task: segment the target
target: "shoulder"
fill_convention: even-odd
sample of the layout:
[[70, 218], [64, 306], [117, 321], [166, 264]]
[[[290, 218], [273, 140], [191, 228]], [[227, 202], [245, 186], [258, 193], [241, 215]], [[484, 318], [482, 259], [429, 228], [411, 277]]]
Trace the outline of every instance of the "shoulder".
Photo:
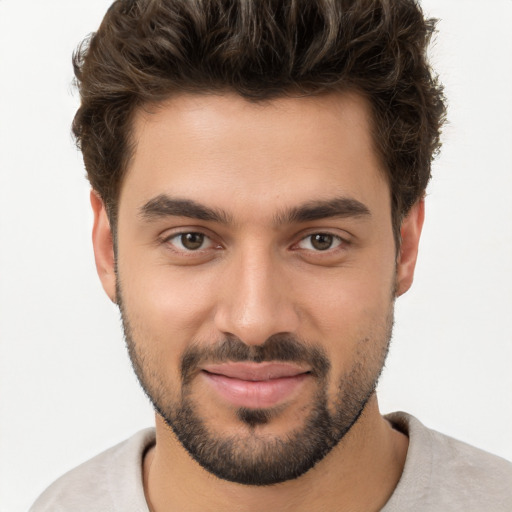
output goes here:
[[[390, 501], [402, 501], [410, 507], [414, 505], [419, 510], [426, 511], [443, 509], [449, 511], [463, 511], [468, 512], [486, 510], [497, 512], [512, 510], [512, 464], [508, 461], [426, 427], [414, 417], [405, 413], [394, 413], [386, 417], [394, 427], [409, 436], [409, 447], [403, 474], [395, 492]], [[396, 508], [383, 509], [390, 512]]]
[[62, 511], [87, 512], [100, 510], [104, 511], [147, 512], [142, 481], [142, 462], [145, 451], [155, 442], [155, 436], [154, 429], [147, 429], [139, 432], [130, 438], [98, 455], [67, 473], [54, 482], [36, 501], [29, 512], [58, 512]]

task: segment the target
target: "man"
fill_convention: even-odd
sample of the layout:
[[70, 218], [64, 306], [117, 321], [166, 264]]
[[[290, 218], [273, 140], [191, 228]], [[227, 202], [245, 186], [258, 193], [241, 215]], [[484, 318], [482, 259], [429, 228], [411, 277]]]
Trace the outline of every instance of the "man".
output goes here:
[[392, 330], [394, 300], [411, 287], [424, 213], [423, 199], [444, 116], [443, 94], [424, 57], [433, 26], [413, 0], [324, 2], [139, 0], [114, 2], [97, 33], [76, 53], [75, 67], [82, 103], [73, 124], [92, 186], [93, 238], [97, 269], [105, 291], [120, 308], [128, 349], [135, 371], [156, 412], [156, 429], [144, 431], [67, 474], [45, 492], [31, 510], [299, 510], [465, 510], [509, 511], [512, 506], [512, 469], [510, 463], [430, 430], [406, 413], [380, 416], [375, 390], [388, 350]]

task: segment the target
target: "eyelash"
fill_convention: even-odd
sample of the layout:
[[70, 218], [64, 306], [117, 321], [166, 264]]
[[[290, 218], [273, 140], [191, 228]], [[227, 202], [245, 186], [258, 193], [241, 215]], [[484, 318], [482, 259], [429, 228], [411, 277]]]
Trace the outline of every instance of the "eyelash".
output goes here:
[[333, 234], [328, 232], [315, 232], [309, 234], [299, 240], [301, 241], [294, 245], [298, 246], [305, 241], [309, 240], [309, 245], [314, 247], [313, 237], [326, 237], [331, 239], [331, 245], [325, 249], [313, 248], [312, 249], [306, 248], [306, 250], [317, 253], [330, 253], [337, 249], [341, 246], [346, 245], [348, 242], [338, 235]]
[[[204, 233], [199, 231], [183, 231], [169, 235], [162, 239], [163, 243], [171, 247], [175, 251], [182, 254], [200, 254], [212, 247], [217, 248], [221, 248], [221, 244], [215, 244], [211, 237]], [[315, 253], [319, 255], [324, 254], [332, 254], [334, 251], [342, 249], [350, 243], [347, 240], [338, 235], [328, 232], [318, 231], [305, 235], [297, 242], [291, 246], [291, 250], [298, 250], [303, 249], [308, 252]], [[331, 238], [331, 245], [324, 249], [299, 247], [301, 244], [308, 240], [310, 247], [314, 245], [312, 241], [314, 236], [319, 237], [326, 237]], [[200, 246], [196, 249], [191, 249], [184, 246], [183, 241], [183, 237], [189, 235], [197, 235], [202, 238]], [[175, 238], [182, 247], [176, 247], [176, 244], [172, 242]], [[201, 247], [207, 240], [209, 243], [207, 247]]]
[[[197, 254], [202, 252], [206, 250], [215, 245], [211, 237], [202, 232], [196, 231], [182, 231], [168, 236], [163, 239], [163, 243], [172, 246], [175, 251], [182, 253]], [[198, 235], [203, 238], [201, 245], [206, 241], [210, 242], [207, 248], [199, 248], [195, 250], [184, 247], [183, 242], [183, 237], [189, 235]], [[180, 244], [181, 244], [182, 248], [176, 248], [171, 240], [178, 239]], [[221, 247], [218, 243], [216, 247]]]

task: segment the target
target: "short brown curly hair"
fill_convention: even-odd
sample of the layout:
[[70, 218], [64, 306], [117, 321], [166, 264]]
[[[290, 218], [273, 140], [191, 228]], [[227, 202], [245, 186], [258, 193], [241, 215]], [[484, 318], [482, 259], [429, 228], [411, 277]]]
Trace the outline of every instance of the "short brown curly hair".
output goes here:
[[72, 58], [82, 103], [73, 121], [73, 131], [83, 155], [90, 184], [102, 197], [114, 227], [120, 185], [132, 153], [131, 131], [134, 112], [143, 105], [162, 101], [178, 92], [198, 93], [232, 91], [254, 102], [292, 94], [313, 95], [331, 91], [356, 90], [368, 99], [372, 107], [374, 140], [388, 177], [391, 190], [393, 227], [398, 241], [401, 221], [415, 202], [423, 196], [430, 177], [432, 159], [440, 147], [439, 137], [445, 114], [443, 90], [427, 61], [426, 51], [435, 27], [435, 20], [425, 18], [416, 0], [116, 0], [109, 9], [98, 31], [82, 42]]

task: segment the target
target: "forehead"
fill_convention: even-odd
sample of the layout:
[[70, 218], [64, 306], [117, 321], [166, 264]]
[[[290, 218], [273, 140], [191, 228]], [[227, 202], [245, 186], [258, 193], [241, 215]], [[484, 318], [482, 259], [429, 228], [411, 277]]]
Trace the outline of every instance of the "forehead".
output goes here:
[[160, 104], [139, 109], [134, 118], [133, 131], [134, 153], [121, 187], [120, 208], [126, 202], [143, 204], [160, 194], [189, 198], [227, 210], [250, 206], [253, 212], [274, 214], [277, 208], [335, 196], [351, 197], [367, 204], [379, 198], [385, 202], [389, 200], [389, 188], [373, 145], [370, 106], [363, 97], [354, 93], [332, 93], [320, 96], [281, 98], [264, 102], [250, 102], [235, 94], [209, 95], [182, 94]]

